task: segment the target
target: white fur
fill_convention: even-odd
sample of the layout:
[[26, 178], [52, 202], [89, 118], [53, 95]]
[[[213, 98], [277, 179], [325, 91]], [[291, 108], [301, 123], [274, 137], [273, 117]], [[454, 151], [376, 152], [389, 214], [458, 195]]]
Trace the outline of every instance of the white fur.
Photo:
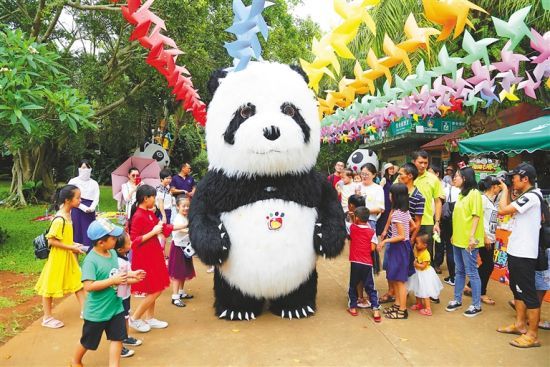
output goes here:
[[[312, 271], [315, 267], [316, 257], [313, 246], [313, 229], [317, 216], [316, 209], [302, 206], [293, 202], [272, 199], [253, 203], [222, 214], [221, 219], [229, 235], [231, 242], [231, 247], [228, 258], [220, 268], [221, 275], [232, 285], [248, 295], [258, 297], [273, 298], [290, 293], [307, 280]], [[284, 212], [283, 224], [279, 230], [269, 230], [266, 217], [276, 212]]]
[[[316, 99], [302, 77], [286, 65], [266, 62], [251, 62], [245, 70], [237, 72], [230, 72], [221, 82], [208, 108], [206, 131], [207, 150], [210, 170], [223, 169], [228, 176], [249, 177], [259, 174], [273, 175], [306, 172], [314, 166], [320, 148], [320, 126]], [[256, 114], [244, 122], [236, 132], [234, 145], [224, 142], [223, 134], [238, 108], [247, 103], [251, 103], [256, 106]], [[285, 102], [290, 102], [296, 106], [311, 129], [309, 144], [305, 144], [302, 131], [293, 119], [281, 112], [281, 105]], [[263, 129], [273, 125], [280, 129], [281, 135], [276, 141], [270, 141], [263, 136]]]
[[[352, 152], [347, 161], [347, 167], [351, 169], [356, 172], [360, 171], [362, 166], [368, 163], [372, 163], [378, 171], [379, 167], [379, 161], [377, 155], [374, 151], [367, 149], [358, 149]], [[357, 153], [361, 153], [363, 155], [363, 159], [354, 163], [353, 159]]]

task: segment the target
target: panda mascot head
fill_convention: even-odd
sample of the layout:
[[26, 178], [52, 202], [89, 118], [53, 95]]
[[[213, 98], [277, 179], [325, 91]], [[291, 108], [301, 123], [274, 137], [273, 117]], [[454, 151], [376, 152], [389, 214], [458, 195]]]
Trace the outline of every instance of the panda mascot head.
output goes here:
[[153, 143], [146, 142], [143, 147], [144, 148], [139, 148], [134, 152], [134, 156], [153, 159], [157, 161], [161, 169], [166, 168], [164, 167], [169, 167], [170, 163], [170, 158], [167, 151], [161, 145]]
[[261, 62], [251, 62], [245, 70], [231, 73], [218, 72], [209, 83], [209, 90], [214, 95], [207, 112], [206, 136], [207, 150], [210, 170], [221, 170], [229, 176], [279, 175], [289, 173], [301, 173], [310, 170], [315, 164], [320, 146], [320, 125], [314, 93], [308, 88], [303, 73], [284, 64]]
[[367, 149], [358, 149], [353, 152], [350, 156], [347, 161], [347, 166], [355, 172], [359, 172], [361, 169], [361, 167], [368, 163], [373, 164], [378, 171], [379, 167], [379, 163], [378, 158], [375, 152], [371, 150]]

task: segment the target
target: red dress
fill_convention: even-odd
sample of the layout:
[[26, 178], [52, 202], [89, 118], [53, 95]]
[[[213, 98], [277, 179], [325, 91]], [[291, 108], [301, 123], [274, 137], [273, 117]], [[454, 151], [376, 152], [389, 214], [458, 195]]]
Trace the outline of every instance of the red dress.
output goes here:
[[[152, 211], [146, 210], [138, 207], [135, 213], [131, 219], [130, 233], [130, 237], [132, 241], [132, 270], [143, 269], [147, 273], [144, 280], [132, 285], [132, 292], [148, 293], [149, 294], [161, 291], [168, 287], [170, 283], [169, 275], [165, 261], [164, 254], [157, 236], [154, 236], [142, 244], [142, 237], [153, 229], [159, 220]], [[163, 235], [168, 236], [171, 232], [174, 226], [169, 225], [165, 225], [163, 229]]]

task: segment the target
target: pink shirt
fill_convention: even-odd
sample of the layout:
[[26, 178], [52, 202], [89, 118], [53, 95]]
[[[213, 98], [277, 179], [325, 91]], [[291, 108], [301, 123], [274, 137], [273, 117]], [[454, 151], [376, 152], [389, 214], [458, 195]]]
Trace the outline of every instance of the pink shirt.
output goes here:
[[398, 209], [393, 211], [391, 218], [391, 222], [392, 238], [398, 235], [396, 223], [400, 223], [404, 225], [404, 230], [405, 240], [409, 240], [410, 223], [411, 217], [408, 211], [404, 212]]

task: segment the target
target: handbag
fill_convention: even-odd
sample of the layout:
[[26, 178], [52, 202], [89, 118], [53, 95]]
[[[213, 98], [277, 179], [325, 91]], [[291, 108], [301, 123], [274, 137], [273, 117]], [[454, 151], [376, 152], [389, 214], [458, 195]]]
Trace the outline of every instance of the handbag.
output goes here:
[[190, 242], [184, 247], [182, 247], [182, 250], [186, 259], [191, 259], [195, 253], [195, 251]]
[[56, 218], [60, 218], [63, 220], [62, 233], [64, 232], [65, 222], [65, 218], [61, 216], [55, 216], [49, 226], [47, 230], [38, 236], [33, 239], [34, 252], [35, 258], [43, 260], [48, 258], [50, 252], [50, 248], [46, 236], [50, 230], [52, 225]]
[[452, 221], [452, 217], [456, 201], [452, 202], [451, 203], [451, 199], [452, 187], [449, 187], [449, 192], [445, 201], [445, 202], [442, 207], [442, 212], [441, 219], [444, 221]]

